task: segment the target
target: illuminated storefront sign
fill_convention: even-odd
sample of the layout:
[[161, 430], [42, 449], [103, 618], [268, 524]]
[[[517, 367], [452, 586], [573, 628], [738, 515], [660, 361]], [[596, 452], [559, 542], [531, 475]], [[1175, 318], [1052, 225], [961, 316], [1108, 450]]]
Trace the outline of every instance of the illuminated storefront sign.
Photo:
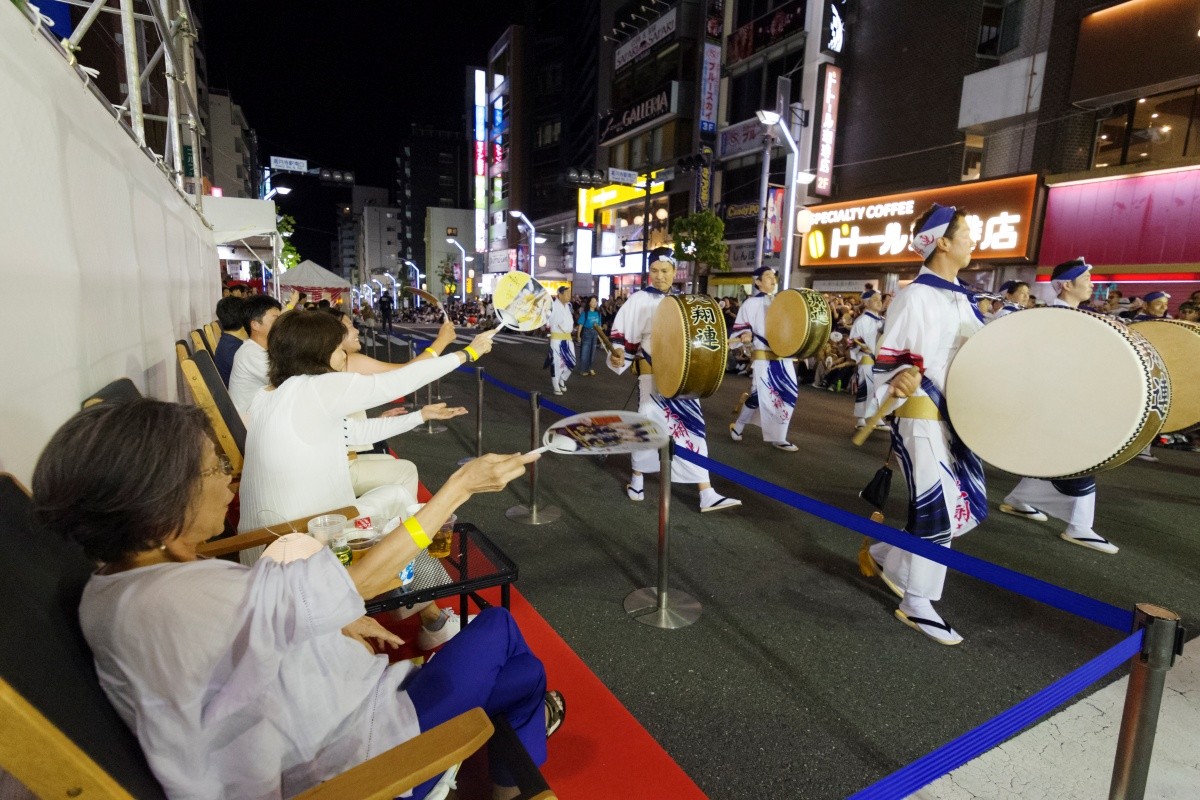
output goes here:
[[820, 67], [818, 82], [822, 87], [821, 103], [819, 108], [820, 116], [819, 134], [816, 144], [816, 179], [813, 189], [813, 194], [828, 197], [832, 191], [832, 177], [841, 82], [841, 69], [833, 64], [823, 63]]
[[720, 84], [721, 60], [721, 49], [719, 45], [708, 43], [704, 44], [704, 55], [701, 85], [701, 102], [699, 120], [699, 128], [702, 133], [714, 133], [716, 129], [717, 112]]
[[703, 159], [703, 164], [696, 172], [696, 211], [707, 210], [712, 204], [712, 171], [713, 149], [707, 145], [701, 147], [701, 155]]
[[[592, 227], [595, 213], [599, 210], [635, 200], [644, 200], [646, 193], [644, 188], [615, 184], [593, 189], [580, 189], [578, 193], [578, 225], [585, 227]], [[657, 179], [660, 171], [651, 172], [651, 195], [662, 193], [665, 184]]]
[[619, 70], [624, 66], [639, 58], [650, 50], [656, 44], [666, 39], [676, 32], [676, 26], [677, 8], [671, 8], [668, 12], [658, 18], [634, 35], [615, 51], [615, 70]]
[[601, 118], [599, 126], [599, 143], [605, 145], [614, 144], [617, 140], [634, 135], [650, 125], [674, 116], [678, 110], [679, 82], [671, 81], [669, 85], [649, 96], [641, 99], [627, 107], [607, 114]]
[[847, 202], [809, 207], [800, 212], [800, 230], [808, 229], [801, 252], [801, 266], [808, 267], [865, 265], [879, 266], [920, 264], [920, 257], [908, 249], [910, 224], [932, 203], [962, 207], [968, 212], [967, 222], [977, 243], [974, 259], [990, 261], [1030, 261], [1034, 250], [1041, 194], [1037, 175], [968, 183]]
[[848, 44], [847, 35], [847, 7], [849, 0], [825, 0], [824, 19], [821, 35], [821, 52], [836, 56], [844, 53]]

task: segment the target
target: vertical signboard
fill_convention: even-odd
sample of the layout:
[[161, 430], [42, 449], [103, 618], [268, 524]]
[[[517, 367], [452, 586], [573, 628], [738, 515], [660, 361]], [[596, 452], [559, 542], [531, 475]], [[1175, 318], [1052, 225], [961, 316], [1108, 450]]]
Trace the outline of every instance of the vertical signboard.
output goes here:
[[720, 45], [709, 43], [704, 44], [699, 125], [702, 134], [715, 134], [717, 117], [720, 83], [721, 61], [721, 49]]
[[707, 144], [701, 147], [702, 164], [696, 172], [695, 211], [707, 210], [711, 207], [712, 199], [712, 174], [713, 148]]
[[487, 226], [486, 222], [487, 194], [487, 138], [486, 109], [487, 105], [486, 72], [477, 68], [473, 74], [474, 80], [473, 94], [474, 102], [474, 135], [472, 140], [473, 190], [474, 199], [473, 210], [475, 229], [475, 237], [474, 248], [476, 252], [487, 252]]
[[848, 0], [825, 0], [821, 38], [821, 52], [829, 55], [840, 56], [845, 52], [847, 45], [847, 34], [846, 21]]
[[815, 146], [816, 180], [812, 189], [815, 195], [829, 197], [832, 192], [832, 182], [842, 71], [839, 67], [829, 63], [822, 63], [819, 69], [818, 82], [821, 87], [821, 94], [819, 110], [819, 128]]

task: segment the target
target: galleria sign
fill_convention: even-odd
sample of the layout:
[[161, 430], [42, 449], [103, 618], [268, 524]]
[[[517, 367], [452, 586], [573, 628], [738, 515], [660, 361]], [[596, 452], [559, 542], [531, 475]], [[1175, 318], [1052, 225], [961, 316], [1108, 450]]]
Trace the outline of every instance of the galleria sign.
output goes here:
[[625, 108], [611, 112], [601, 119], [599, 140], [601, 144], [610, 144], [619, 139], [631, 136], [654, 122], [662, 121], [678, 112], [679, 83], [673, 80], [669, 85], [648, 97], [639, 100]]

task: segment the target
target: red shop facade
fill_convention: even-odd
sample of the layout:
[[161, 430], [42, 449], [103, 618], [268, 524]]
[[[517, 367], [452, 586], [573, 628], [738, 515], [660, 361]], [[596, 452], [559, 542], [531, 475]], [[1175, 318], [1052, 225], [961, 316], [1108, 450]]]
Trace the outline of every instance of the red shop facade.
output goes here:
[[1115, 286], [1127, 297], [1139, 296], [1157, 289], [1171, 294], [1170, 313], [1194, 291], [1200, 290], [1200, 164], [1171, 170], [1055, 183], [1053, 178], [1046, 179], [1049, 189], [1038, 260], [1038, 282], [1048, 281], [1051, 268], [1059, 263], [1081, 256], [1094, 266], [1094, 280], [1103, 293]]

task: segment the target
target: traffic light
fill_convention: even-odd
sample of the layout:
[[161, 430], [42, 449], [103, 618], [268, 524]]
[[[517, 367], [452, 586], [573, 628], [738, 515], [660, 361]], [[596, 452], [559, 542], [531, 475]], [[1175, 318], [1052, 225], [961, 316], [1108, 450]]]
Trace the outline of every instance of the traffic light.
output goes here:
[[607, 184], [607, 180], [602, 172], [588, 168], [579, 168], [573, 167], [568, 169], [564, 176], [564, 181], [569, 185], [585, 187], [599, 187]]
[[352, 186], [355, 182], [355, 176], [354, 172], [346, 170], [338, 170], [327, 168], [319, 168], [318, 173], [319, 180], [323, 185], [336, 186]]

